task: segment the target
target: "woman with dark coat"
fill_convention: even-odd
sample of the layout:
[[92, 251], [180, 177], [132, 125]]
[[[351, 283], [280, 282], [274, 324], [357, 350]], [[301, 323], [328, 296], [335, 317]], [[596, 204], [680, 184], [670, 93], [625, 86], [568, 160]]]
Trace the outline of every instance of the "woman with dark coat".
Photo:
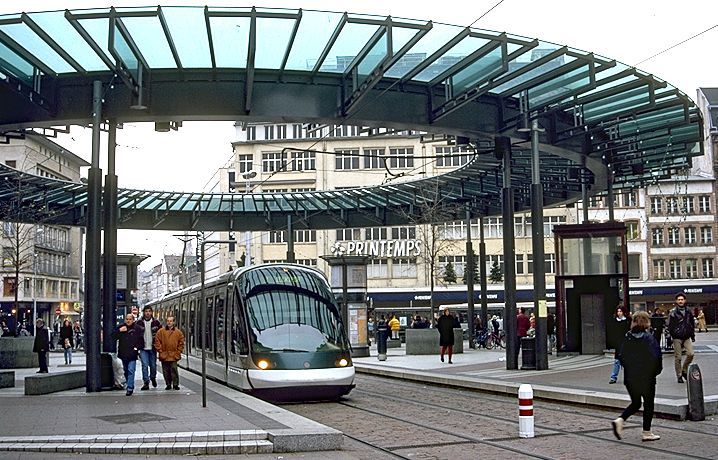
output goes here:
[[69, 319], [64, 319], [63, 325], [60, 329], [60, 334], [59, 344], [64, 350], [65, 365], [72, 364], [72, 351], [74, 347], [74, 333], [72, 325]]
[[443, 312], [438, 321], [437, 326], [440, 336], [440, 356], [441, 362], [444, 362], [444, 355], [448, 350], [448, 362], [452, 365], [452, 361], [454, 338], [454, 318], [450, 313], [449, 309], [447, 307]]
[[624, 368], [624, 382], [631, 399], [631, 403], [623, 412], [619, 418], [615, 419], [612, 423], [614, 434], [617, 438], [621, 439], [624, 424], [626, 420], [640, 409], [643, 399], [643, 424], [642, 441], [652, 441], [659, 440], [660, 436], [652, 433], [651, 426], [654, 410], [656, 378], [662, 371], [662, 354], [659, 346], [652, 334], [648, 333], [650, 325], [650, 318], [647, 312], [638, 312], [634, 315], [631, 325], [631, 329], [626, 335], [616, 354], [621, 364]]
[[36, 322], [36, 327], [33, 348], [33, 352], [38, 353], [39, 365], [39, 371], [36, 373], [48, 373], [48, 365], [47, 354], [49, 350], [50, 341], [49, 336], [49, 331], [45, 327], [44, 320], [38, 319]]
[[[618, 351], [619, 347], [630, 328], [631, 321], [624, 313], [623, 307], [619, 304], [612, 320], [609, 324], [608, 334], [608, 345], [609, 349], [614, 349]], [[609, 381], [610, 385], [616, 383], [620, 369], [620, 363], [618, 359], [615, 359], [611, 375]]]

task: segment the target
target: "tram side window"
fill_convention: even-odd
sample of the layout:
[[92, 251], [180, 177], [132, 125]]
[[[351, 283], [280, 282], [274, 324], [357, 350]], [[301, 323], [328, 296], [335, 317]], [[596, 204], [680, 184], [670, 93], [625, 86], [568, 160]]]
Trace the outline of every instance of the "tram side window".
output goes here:
[[195, 300], [191, 300], [189, 306], [188, 332], [190, 341], [190, 349], [193, 350], [196, 348], [196, 337], [195, 330], [196, 332], [195, 322], [196, 318], [195, 311]]
[[224, 312], [224, 300], [218, 295], [214, 298], [216, 317], [214, 344], [214, 350], [216, 350], [217, 356], [221, 358], [224, 357], [224, 327], [225, 323]]
[[244, 355], [248, 354], [248, 344], [244, 324], [244, 311], [239, 294], [235, 291], [233, 296], [232, 309], [231, 334], [231, 354], [237, 354]]
[[213, 329], [214, 321], [212, 320], [214, 317], [214, 310], [213, 299], [214, 298], [210, 297], [206, 299], [206, 315], [205, 344], [205, 349], [211, 352], [213, 349], [213, 344], [214, 342], [212, 333], [214, 328]]

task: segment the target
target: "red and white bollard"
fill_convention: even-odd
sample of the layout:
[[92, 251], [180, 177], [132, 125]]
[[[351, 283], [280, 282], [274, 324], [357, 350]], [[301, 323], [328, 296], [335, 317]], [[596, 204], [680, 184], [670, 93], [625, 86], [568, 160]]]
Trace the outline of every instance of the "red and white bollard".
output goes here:
[[534, 423], [533, 400], [533, 391], [531, 385], [527, 384], [521, 384], [518, 391], [519, 405], [519, 437], [524, 438], [534, 438]]

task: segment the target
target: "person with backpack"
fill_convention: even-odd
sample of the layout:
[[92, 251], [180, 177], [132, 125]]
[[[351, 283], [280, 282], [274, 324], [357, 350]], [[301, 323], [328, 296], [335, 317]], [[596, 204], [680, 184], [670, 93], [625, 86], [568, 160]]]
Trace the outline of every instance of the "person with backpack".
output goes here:
[[[687, 377], [687, 369], [689, 365], [693, 360], [694, 356], [693, 342], [695, 341], [695, 322], [694, 317], [690, 310], [686, 307], [686, 295], [682, 292], [678, 292], [675, 297], [676, 306], [670, 311], [668, 321], [668, 330], [672, 338], [674, 351], [674, 364], [678, 383], [683, 383]], [[686, 354], [685, 362], [681, 359], [684, 350]]]

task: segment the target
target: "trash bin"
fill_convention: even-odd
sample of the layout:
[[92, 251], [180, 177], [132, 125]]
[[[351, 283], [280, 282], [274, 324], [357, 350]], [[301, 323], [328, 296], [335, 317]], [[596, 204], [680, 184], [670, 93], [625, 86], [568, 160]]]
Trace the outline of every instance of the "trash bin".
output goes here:
[[101, 355], [101, 390], [112, 390], [114, 386], [114, 374], [113, 369], [112, 354], [103, 352]]
[[536, 337], [521, 337], [522, 363], [521, 370], [536, 370]]

